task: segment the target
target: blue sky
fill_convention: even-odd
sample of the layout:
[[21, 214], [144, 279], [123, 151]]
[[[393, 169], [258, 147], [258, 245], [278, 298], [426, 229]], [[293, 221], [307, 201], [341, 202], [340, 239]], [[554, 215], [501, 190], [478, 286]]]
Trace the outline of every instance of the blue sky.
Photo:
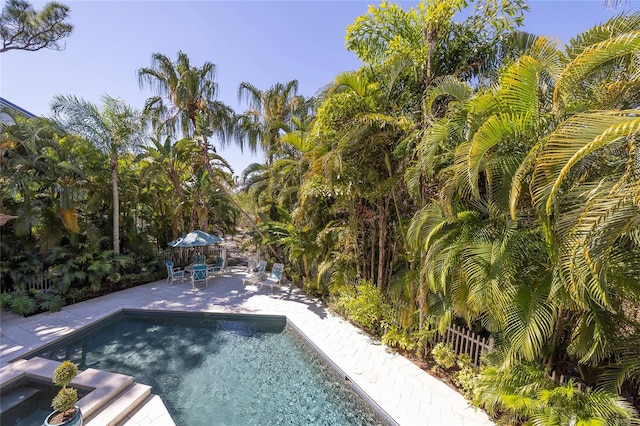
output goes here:
[[[151, 64], [151, 54], [158, 51], [175, 60], [178, 50], [185, 52], [194, 66], [200, 66], [206, 61], [215, 63], [218, 69], [219, 99], [241, 113], [246, 105], [237, 103], [237, 89], [240, 82], [246, 81], [261, 89], [266, 89], [278, 82], [299, 80], [299, 93], [306, 96], [313, 95], [342, 71], [357, 69], [361, 65], [355, 56], [344, 48], [345, 29], [356, 17], [366, 13], [368, 4], [379, 4], [371, 1], [74, 1], [57, 0], [71, 7], [70, 20], [75, 27], [63, 51], [44, 50], [36, 52], [11, 51], [0, 55], [0, 96], [38, 115], [49, 115], [49, 103], [55, 94], [71, 94], [99, 104], [104, 94], [122, 98], [134, 107], [141, 109], [150, 92], [139, 89], [136, 71]], [[531, 10], [525, 18], [525, 31], [554, 36], [565, 42], [577, 34], [626, 10], [640, 11], [640, 0], [631, 0], [614, 10], [608, 9], [598, 0], [576, 1], [529, 1]], [[248, 164], [261, 160], [261, 155], [253, 156], [234, 147], [219, 150], [239, 175]], [[417, 2], [397, 2], [407, 8]], [[45, 2], [31, 2], [38, 10]]]

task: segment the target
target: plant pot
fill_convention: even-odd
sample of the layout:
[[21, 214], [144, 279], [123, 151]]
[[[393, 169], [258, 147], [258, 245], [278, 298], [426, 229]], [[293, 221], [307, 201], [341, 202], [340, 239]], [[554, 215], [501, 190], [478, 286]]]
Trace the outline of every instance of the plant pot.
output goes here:
[[82, 414], [80, 409], [77, 405], [75, 406], [76, 410], [75, 415], [70, 419], [64, 422], [60, 423], [50, 423], [50, 419], [59, 412], [56, 411], [50, 413], [45, 420], [42, 426], [82, 426], [83, 423], [82, 418]]

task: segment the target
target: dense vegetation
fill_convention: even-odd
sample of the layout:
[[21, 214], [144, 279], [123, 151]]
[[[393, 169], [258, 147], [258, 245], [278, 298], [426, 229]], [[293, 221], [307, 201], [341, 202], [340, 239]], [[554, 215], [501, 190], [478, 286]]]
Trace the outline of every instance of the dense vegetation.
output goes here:
[[[58, 294], [121, 283], [127, 274], [148, 274], [158, 269], [156, 251], [182, 232], [196, 227], [231, 234], [239, 221], [257, 231], [256, 238], [288, 266], [288, 275], [308, 292], [334, 301], [334, 307], [394, 347], [431, 357], [444, 369], [459, 368], [455, 382], [477, 402], [506, 423], [567, 424], [627, 424], [638, 421], [637, 405], [640, 373], [640, 323], [636, 308], [640, 297], [639, 120], [640, 84], [640, 14], [623, 14], [576, 36], [561, 49], [550, 39], [519, 31], [527, 7], [521, 0], [473, 2], [460, 1], [424, 1], [409, 11], [389, 2], [373, 7], [346, 29], [346, 46], [362, 60], [362, 68], [342, 73], [311, 100], [298, 95], [296, 80], [262, 90], [244, 81], [238, 95], [247, 101], [247, 110], [240, 115], [215, 99], [214, 64], [193, 67], [181, 51], [176, 61], [155, 53], [151, 67], [139, 69], [140, 83], [158, 90], [140, 113], [107, 96], [99, 107], [72, 96], [61, 96], [52, 101], [56, 120], [14, 118], [16, 123], [2, 126], [1, 210], [19, 217], [2, 228], [2, 287], [19, 293], [44, 270], [59, 274]], [[454, 323], [492, 337], [496, 345], [480, 375], [443, 346], [432, 347], [430, 338]], [[252, 197], [258, 220], [238, 203], [229, 166], [210, 143], [237, 143], [252, 150], [262, 146], [266, 160], [243, 171], [244, 188]], [[558, 384], [548, 377], [550, 369], [572, 377], [568, 384]], [[464, 7], [475, 8], [464, 21], [455, 20]]]

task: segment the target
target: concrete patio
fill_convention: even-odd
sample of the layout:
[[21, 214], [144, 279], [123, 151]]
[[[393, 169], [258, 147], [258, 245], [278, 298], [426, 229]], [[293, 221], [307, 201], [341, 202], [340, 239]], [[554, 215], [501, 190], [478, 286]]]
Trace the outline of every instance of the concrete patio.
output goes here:
[[[259, 290], [256, 285], [243, 286], [242, 281], [245, 276], [245, 269], [230, 270], [211, 280], [207, 288], [192, 291], [190, 283], [179, 283], [173, 286], [162, 280], [69, 306], [56, 313], [46, 313], [24, 318], [3, 311], [0, 316], [0, 367], [4, 367], [32, 350], [123, 309], [138, 309], [283, 315], [332, 361], [344, 374], [398, 424], [407, 426], [464, 425], [489, 425], [493, 424], [486, 414], [470, 405], [461, 395], [405, 358], [371, 338], [348, 322], [332, 314], [318, 302], [310, 299], [296, 289], [285, 286], [272, 290], [267, 287]], [[127, 416], [118, 424], [127, 426], [148, 425], [169, 425], [174, 424], [158, 396], [151, 396], [144, 405]]]

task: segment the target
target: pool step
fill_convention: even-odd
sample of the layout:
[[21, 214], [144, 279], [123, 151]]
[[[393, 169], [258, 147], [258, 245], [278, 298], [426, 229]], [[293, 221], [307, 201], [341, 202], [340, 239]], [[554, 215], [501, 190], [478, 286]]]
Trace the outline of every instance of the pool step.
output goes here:
[[28, 386], [21, 386], [9, 394], [0, 398], [0, 416], [8, 412], [13, 408], [22, 403], [37, 395], [39, 390]]
[[176, 426], [176, 425], [167, 410], [159, 395], [151, 394], [146, 400], [142, 402], [138, 408], [130, 413], [127, 417], [120, 422], [117, 426], [133, 426], [148, 425], [171, 426]]
[[85, 418], [83, 424], [86, 426], [115, 426], [130, 413], [147, 400], [151, 393], [151, 386], [135, 383], [109, 401], [103, 408], [94, 415], [89, 418]]

